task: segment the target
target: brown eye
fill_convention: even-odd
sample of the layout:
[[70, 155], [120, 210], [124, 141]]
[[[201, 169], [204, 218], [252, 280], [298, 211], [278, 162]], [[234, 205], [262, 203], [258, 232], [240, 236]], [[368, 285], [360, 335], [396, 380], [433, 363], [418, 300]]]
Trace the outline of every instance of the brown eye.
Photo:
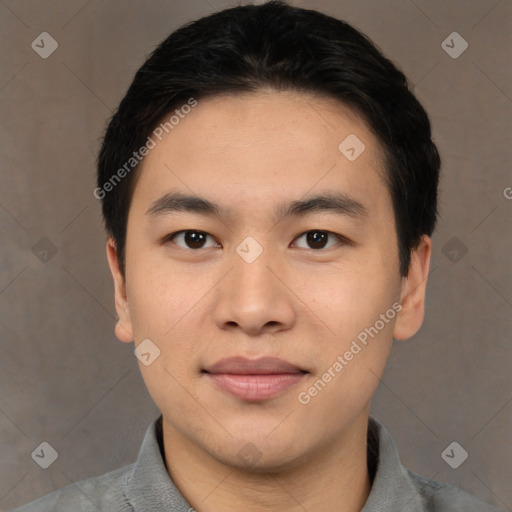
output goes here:
[[[306, 237], [306, 243], [310, 246], [304, 248], [308, 249], [312, 249], [316, 250], [321, 249], [325, 249], [329, 236], [333, 236], [336, 237], [338, 242], [342, 240], [341, 237], [331, 232], [322, 230], [310, 230], [297, 238], [297, 240], [301, 238]], [[328, 248], [336, 244], [332, 244], [326, 248]]]
[[[166, 238], [166, 242], [171, 241], [177, 245], [186, 249], [191, 249], [195, 250], [205, 248], [205, 242], [207, 238], [212, 236], [204, 232], [195, 230], [183, 230], [175, 233]], [[181, 238], [185, 246], [177, 244], [174, 240]]]

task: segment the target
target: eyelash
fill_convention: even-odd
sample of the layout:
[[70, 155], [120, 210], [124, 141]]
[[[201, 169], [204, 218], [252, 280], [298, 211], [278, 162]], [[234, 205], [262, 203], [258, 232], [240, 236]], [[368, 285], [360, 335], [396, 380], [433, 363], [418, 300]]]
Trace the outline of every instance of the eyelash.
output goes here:
[[[324, 233], [335, 237], [343, 244], [350, 244], [351, 242], [343, 236], [327, 230], [313, 229], [315, 230], [309, 230], [297, 236], [294, 240], [302, 237], [310, 233]], [[181, 230], [170, 234], [166, 236], [163, 240], [163, 244], [170, 242], [177, 245], [171, 240], [178, 235], [186, 233], [196, 233], [205, 235], [209, 236], [213, 238], [213, 236], [201, 230], [196, 230], [190, 229], [188, 230]], [[311, 251], [318, 252], [329, 249], [335, 246], [335, 244], [328, 247], [323, 247], [319, 249], [305, 249]], [[182, 249], [197, 252], [204, 248], [203, 247], [196, 249], [186, 248], [179, 246]], [[213, 247], [207, 247], [208, 249]]]

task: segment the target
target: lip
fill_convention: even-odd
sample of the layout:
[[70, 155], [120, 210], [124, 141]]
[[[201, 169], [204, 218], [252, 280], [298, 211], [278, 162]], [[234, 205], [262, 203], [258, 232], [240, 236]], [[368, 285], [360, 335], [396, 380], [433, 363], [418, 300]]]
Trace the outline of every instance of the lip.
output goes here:
[[220, 389], [238, 398], [251, 401], [265, 400], [280, 394], [298, 383], [309, 372], [289, 362], [273, 357], [265, 357], [254, 360], [242, 357], [230, 357], [219, 361], [202, 371]]

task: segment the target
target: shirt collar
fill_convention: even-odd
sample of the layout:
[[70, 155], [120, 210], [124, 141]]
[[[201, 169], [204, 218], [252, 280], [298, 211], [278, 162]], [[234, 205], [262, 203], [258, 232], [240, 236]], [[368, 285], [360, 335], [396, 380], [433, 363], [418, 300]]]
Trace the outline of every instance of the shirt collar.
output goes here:
[[[420, 496], [407, 473], [407, 469], [402, 466], [394, 441], [384, 426], [370, 416], [368, 424], [368, 464], [372, 481], [371, 491], [361, 512], [421, 512], [425, 510]], [[162, 432], [162, 416], [160, 416], [147, 429], [137, 460], [127, 478], [124, 491], [127, 499], [136, 512], [148, 512], [156, 510], [167, 510], [175, 512], [188, 512], [192, 509], [167, 473], [163, 449]]]
[[390, 434], [383, 425], [370, 416], [368, 427], [368, 464], [370, 468], [372, 461], [375, 467], [375, 474], [369, 496], [361, 512], [398, 512], [423, 512], [425, 508], [421, 497], [408, 474], [406, 469], [401, 463], [396, 446]]
[[174, 484], [168, 473], [164, 462], [162, 432], [162, 416], [160, 415], [148, 428], [142, 443], [137, 460], [127, 479], [125, 489], [125, 495], [135, 512], [150, 512], [167, 510], [175, 512], [189, 512], [191, 507]]

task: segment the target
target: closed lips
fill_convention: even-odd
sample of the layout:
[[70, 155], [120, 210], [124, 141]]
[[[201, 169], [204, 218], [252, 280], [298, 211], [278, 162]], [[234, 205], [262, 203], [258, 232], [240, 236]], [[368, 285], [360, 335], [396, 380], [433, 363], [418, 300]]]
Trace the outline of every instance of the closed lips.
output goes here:
[[261, 401], [276, 397], [298, 383], [309, 372], [291, 363], [277, 358], [265, 357], [253, 360], [242, 357], [231, 357], [217, 362], [203, 371], [216, 388], [229, 395], [245, 401]]
[[250, 375], [292, 374], [303, 373], [309, 373], [308, 371], [286, 361], [272, 357], [266, 357], [253, 360], [243, 357], [230, 357], [219, 361], [203, 370], [205, 372], [211, 374], [227, 374]]

